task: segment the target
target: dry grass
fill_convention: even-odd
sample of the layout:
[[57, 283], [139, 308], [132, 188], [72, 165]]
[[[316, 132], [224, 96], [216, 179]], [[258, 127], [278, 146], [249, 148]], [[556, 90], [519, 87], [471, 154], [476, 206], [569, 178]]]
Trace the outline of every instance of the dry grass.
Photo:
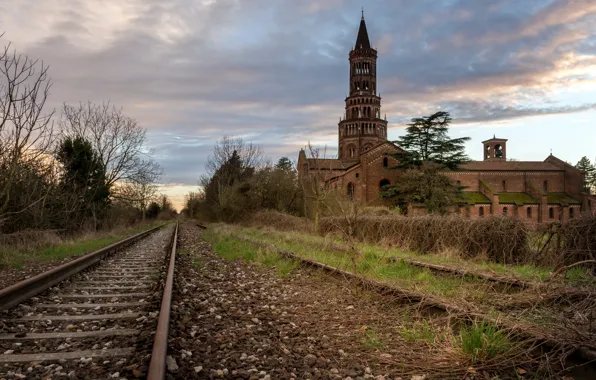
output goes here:
[[29, 263], [59, 261], [67, 257], [74, 256], [94, 251], [129, 236], [156, 226], [159, 222], [141, 223], [134, 227], [127, 227], [121, 226], [108, 231], [84, 232], [74, 236], [62, 237], [55, 231], [23, 231], [12, 234], [0, 234], [0, 268], [23, 268]]
[[265, 210], [250, 215], [250, 217], [243, 220], [241, 224], [246, 226], [257, 227], [271, 227], [283, 231], [294, 231], [298, 232], [311, 233], [314, 231], [314, 227], [311, 221], [305, 218], [295, 216], [272, 210]]
[[[396, 215], [388, 216], [363, 216], [356, 221], [355, 236], [358, 240], [374, 244], [382, 243], [421, 253], [437, 253], [449, 251], [456, 251], [465, 258], [472, 258], [484, 255], [492, 262], [504, 264], [524, 263], [529, 261], [530, 253], [528, 242], [528, 231], [526, 225], [517, 219], [505, 217], [490, 217], [478, 219], [472, 219], [455, 216], [432, 216], [408, 217]], [[345, 218], [330, 217], [321, 219], [321, 233], [336, 233], [345, 229]]]
[[[572, 265], [575, 263], [596, 260], [596, 216], [587, 216], [580, 219], [573, 219], [566, 223], [556, 222], [543, 227], [537, 231], [542, 234], [540, 239], [542, 244], [538, 259], [543, 264], [558, 267]], [[592, 269], [596, 266], [592, 263]]]

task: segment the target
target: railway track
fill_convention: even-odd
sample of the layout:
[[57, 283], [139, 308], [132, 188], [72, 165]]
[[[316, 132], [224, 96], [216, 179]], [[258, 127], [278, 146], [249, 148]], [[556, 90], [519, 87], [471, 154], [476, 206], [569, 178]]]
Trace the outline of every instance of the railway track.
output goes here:
[[41, 378], [110, 379], [147, 377], [152, 380], [165, 378], [168, 327], [178, 226], [171, 224], [122, 241], [0, 291], [0, 309], [2, 309], [0, 328], [0, 378]]
[[238, 235], [232, 234], [231, 237], [258, 247], [270, 249], [285, 257], [298, 262], [306, 266], [316, 268], [352, 281], [368, 290], [373, 290], [383, 295], [422, 306], [439, 309], [452, 314], [463, 320], [481, 320], [497, 325], [501, 328], [512, 333], [520, 338], [554, 349], [566, 351], [569, 355], [573, 354], [585, 363], [593, 363], [596, 359], [596, 345], [592, 342], [567, 341], [563, 337], [545, 333], [528, 323], [522, 323], [508, 319], [501, 315], [498, 319], [477, 311], [471, 310], [430, 297], [424, 294], [389, 285], [334, 267], [309, 259], [301, 257], [297, 254], [280, 248], [272, 244], [265, 243]]

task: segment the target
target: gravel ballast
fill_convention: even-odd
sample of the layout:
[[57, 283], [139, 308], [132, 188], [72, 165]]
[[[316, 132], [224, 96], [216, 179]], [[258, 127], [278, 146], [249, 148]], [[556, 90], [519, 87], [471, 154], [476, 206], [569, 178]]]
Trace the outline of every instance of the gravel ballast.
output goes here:
[[[169, 379], [210, 379], [215, 378], [238, 379], [412, 379], [412, 374], [404, 375], [399, 356], [406, 346], [397, 338], [394, 312], [379, 296], [359, 290], [343, 281], [308, 269], [297, 269], [285, 278], [278, 278], [274, 269], [241, 260], [230, 261], [220, 258], [200, 236], [200, 229], [191, 223], [181, 224], [175, 289], [170, 330], [169, 359]], [[375, 340], [366, 333], [374, 328]]]

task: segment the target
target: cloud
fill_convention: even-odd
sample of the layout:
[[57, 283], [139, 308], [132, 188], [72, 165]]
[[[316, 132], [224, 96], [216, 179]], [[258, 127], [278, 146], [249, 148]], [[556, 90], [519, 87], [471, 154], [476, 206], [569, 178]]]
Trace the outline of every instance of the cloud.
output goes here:
[[[166, 171], [165, 182], [194, 186], [213, 144], [224, 135], [243, 135], [264, 145], [269, 156], [291, 155], [309, 141], [332, 145], [336, 140], [337, 122], [344, 109], [343, 101], [348, 89], [348, 53], [354, 43], [360, 18], [360, 2], [353, 0], [316, 1], [162, 0], [106, 1], [72, 0], [66, 8], [60, 0], [47, 0], [40, 3], [0, 0], [0, 29], [18, 50], [48, 63], [54, 83], [50, 105], [56, 107], [62, 102], [111, 101], [149, 129], [149, 142]], [[596, 82], [596, 3], [590, 0], [499, 0], [488, 3], [475, 0], [440, 0], [402, 1], [389, 0], [366, 3], [365, 14], [372, 42], [379, 50], [379, 89], [383, 97], [383, 111], [394, 126], [437, 109], [450, 110], [456, 121], [487, 122], [552, 114], [565, 114], [593, 108], [596, 101], [590, 89]]]

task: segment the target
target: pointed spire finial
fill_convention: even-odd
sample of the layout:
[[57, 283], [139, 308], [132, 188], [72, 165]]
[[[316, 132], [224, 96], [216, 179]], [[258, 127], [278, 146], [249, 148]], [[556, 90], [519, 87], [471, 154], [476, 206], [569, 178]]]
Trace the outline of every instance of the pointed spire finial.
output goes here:
[[364, 20], [364, 14], [363, 5], [362, 8], [362, 20]]
[[493, 139], [497, 138], [496, 137], [496, 134], [493, 134]]

